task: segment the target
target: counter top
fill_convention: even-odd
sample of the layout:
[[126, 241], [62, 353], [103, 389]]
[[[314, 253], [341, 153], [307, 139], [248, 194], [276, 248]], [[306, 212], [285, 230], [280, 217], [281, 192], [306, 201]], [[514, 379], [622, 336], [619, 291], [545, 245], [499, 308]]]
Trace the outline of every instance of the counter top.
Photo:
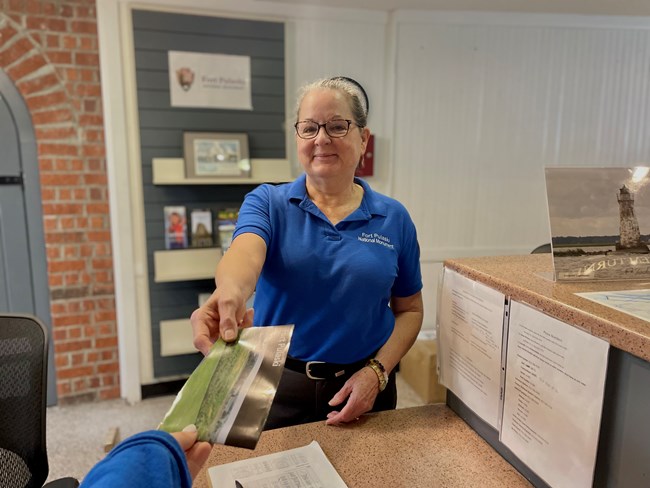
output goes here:
[[576, 292], [596, 292], [641, 289], [648, 288], [650, 294], [650, 283], [641, 281], [554, 282], [551, 277], [553, 269], [552, 254], [536, 254], [532, 255], [448, 259], [444, 261], [445, 266], [467, 277], [491, 287], [520, 302], [525, 303], [569, 324], [579, 327], [598, 337], [606, 339], [612, 346], [650, 362], [650, 322], [575, 295]]
[[316, 439], [349, 488], [374, 488], [383, 486], [393, 488], [425, 487], [429, 488], [466, 487], [532, 487], [530, 483], [521, 475], [446, 405], [436, 404], [363, 415], [358, 422], [339, 427], [327, 426], [323, 421], [263, 432], [255, 451], [225, 446], [215, 445], [205, 466], [194, 482], [194, 488], [209, 488], [206, 473], [207, 467], [304, 446]]

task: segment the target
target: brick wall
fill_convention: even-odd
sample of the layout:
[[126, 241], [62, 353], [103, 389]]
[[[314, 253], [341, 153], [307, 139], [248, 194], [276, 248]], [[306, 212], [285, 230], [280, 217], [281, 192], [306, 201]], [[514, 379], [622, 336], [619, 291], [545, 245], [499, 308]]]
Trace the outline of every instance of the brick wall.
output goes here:
[[119, 376], [108, 196], [96, 24], [95, 0], [0, 0], [0, 67], [12, 80], [24, 98], [31, 114], [37, 139], [55, 356], [59, 402], [88, 401], [119, 397]]

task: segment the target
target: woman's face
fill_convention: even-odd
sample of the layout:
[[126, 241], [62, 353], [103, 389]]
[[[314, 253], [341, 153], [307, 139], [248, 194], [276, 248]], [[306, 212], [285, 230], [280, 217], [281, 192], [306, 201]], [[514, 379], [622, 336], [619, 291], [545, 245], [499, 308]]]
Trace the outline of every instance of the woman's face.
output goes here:
[[[369, 133], [367, 127], [360, 130], [355, 124], [351, 124], [348, 133], [342, 138], [331, 138], [322, 126], [314, 139], [302, 139], [296, 135], [298, 156], [300, 162], [309, 177], [348, 176], [351, 181], [361, 156], [365, 151]], [[354, 120], [347, 96], [338, 90], [322, 88], [310, 91], [304, 97], [301, 103], [298, 115], [298, 121], [308, 120], [323, 124], [334, 119], [341, 119]]]

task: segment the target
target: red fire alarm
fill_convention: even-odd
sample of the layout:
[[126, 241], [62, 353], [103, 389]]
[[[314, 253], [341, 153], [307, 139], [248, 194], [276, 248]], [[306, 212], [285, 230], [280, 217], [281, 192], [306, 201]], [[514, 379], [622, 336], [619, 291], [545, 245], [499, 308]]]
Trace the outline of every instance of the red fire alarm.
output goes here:
[[363, 163], [356, 169], [355, 175], [360, 177], [367, 176], [373, 176], [374, 172], [374, 135], [370, 134], [366, 149], [364, 156]]

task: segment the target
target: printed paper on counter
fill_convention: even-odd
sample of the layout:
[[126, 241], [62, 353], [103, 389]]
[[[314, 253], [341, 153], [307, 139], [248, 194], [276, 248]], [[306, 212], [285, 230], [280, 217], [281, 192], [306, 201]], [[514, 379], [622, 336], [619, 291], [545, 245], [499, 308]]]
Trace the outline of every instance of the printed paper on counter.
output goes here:
[[639, 289], [635, 290], [607, 291], [574, 293], [579, 296], [620, 311], [641, 319], [650, 322], [650, 289]]
[[317, 441], [312, 441], [309, 445], [302, 447], [213, 467], [208, 469], [208, 478], [211, 488], [233, 488], [236, 479], [246, 488], [348, 488], [328, 459]]

